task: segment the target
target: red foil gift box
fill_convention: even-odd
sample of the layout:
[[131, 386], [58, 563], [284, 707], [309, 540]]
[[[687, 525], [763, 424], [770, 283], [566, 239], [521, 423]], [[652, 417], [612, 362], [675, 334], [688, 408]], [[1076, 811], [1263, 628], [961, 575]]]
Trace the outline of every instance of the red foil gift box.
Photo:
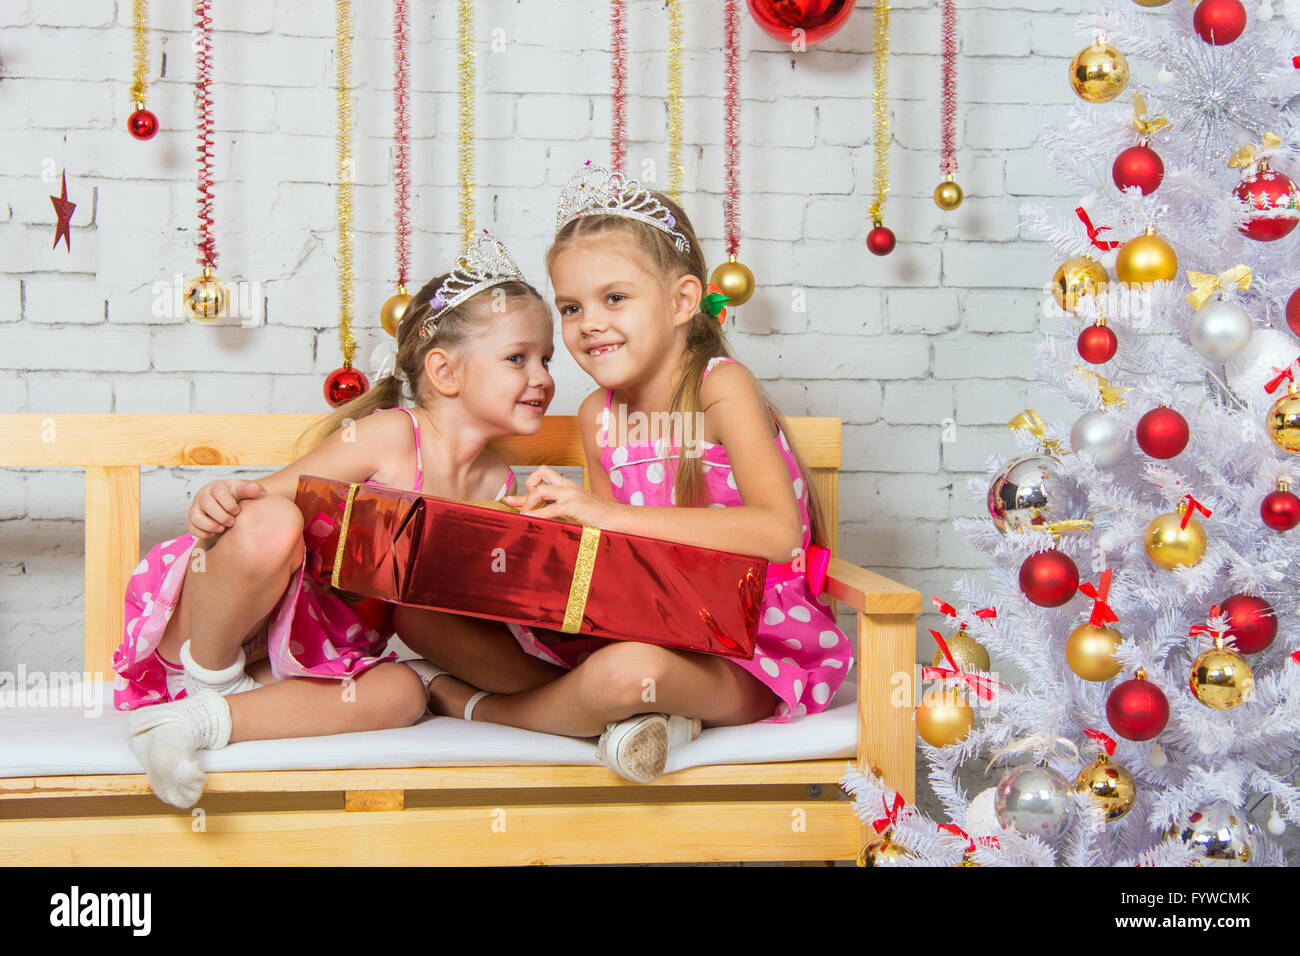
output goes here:
[[306, 571], [319, 582], [347, 592], [406, 605], [533, 626], [570, 635], [629, 640], [742, 659], [752, 658], [768, 563], [765, 559], [591, 528], [569, 521], [530, 517], [499, 503], [466, 503], [375, 485], [350, 483], [304, 475], [299, 478], [295, 501], [303, 515], [306, 537], [320, 544]]

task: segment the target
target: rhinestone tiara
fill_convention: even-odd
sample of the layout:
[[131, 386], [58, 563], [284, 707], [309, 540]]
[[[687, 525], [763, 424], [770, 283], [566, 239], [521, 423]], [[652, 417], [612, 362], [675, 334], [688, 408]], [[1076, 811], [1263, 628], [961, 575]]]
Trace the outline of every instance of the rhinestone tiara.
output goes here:
[[557, 209], [556, 232], [577, 218], [592, 215], [616, 215], [642, 222], [662, 231], [672, 238], [677, 249], [682, 252], [690, 251], [690, 244], [685, 235], [677, 229], [675, 217], [644, 186], [620, 173], [612, 173], [588, 161], [570, 180], [561, 193]]
[[461, 256], [429, 302], [430, 313], [421, 326], [421, 337], [428, 337], [434, 333], [443, 316], [452, 309], [485, 289], [510, 281], [525, 281], [519, 268], [502, 242], [483, 229], [483, 235], [477, 238]]

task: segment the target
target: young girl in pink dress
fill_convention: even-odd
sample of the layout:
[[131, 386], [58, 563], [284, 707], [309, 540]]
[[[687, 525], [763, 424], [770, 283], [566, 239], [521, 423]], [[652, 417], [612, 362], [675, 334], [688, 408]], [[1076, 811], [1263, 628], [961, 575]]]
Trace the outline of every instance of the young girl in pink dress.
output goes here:
[[[314, 582], [308, 572], [327, 529], [306, 527], [293, 499], [300, 473], [380, 484], [458, 499], [500, 498], [515, 486], [511, 470], [485, 445], [499, 436], [537, 434], [555, 387], [548, 370], [553, 350], [553, 324], [546, 305], [496, 240], [486, 235], [471, 247], [452, 272], [430, 281], [411, 301], [398, 328], [395, 371], [314, 430], [325, 438], [300, 459], [258, 482], [214, 480], [199, 491], [189, 512], [189, 533], [155, 546], [136, 569], [127, 586], [125, 636], [114, 657], [116, 708], [131, 711], [129, 740], [159, 798], [180, 808], [194, 805], [204, 782], [195, 751], [245, 740], [307, 736], [407, 726], [423, 716], [427, 700], [420, 672], [397, 663], [385, 650], [406, 609], [341, 593]], [[417, 406], [401, 408], [404, 383]]]
[[[605, 642], [510, 625], [510, 630], [527, 656], [553, 664], [552, 672], [524, 672], [519, 651], [500, 640], [452, 643], [447, 627], [408, 627], [402, 639], [451, 672], [429, 683], [434, 711], [576, 737], [602, 735], [597, 754], [616, 774], [646, 782], [662, 772], [670, 744], [697, 734], [700, 724], [719, 727], [762, 720], [783, 721], [825, 709], [852, 664], [851, 644], [836, 626], [825, 597], [817, 596], [802, 573], [810, 545], [828, 545], [812, 483], [773, 406], [749, 371], [730, 357], [718, 319], [701, 307], [707, 276], [698, 241], [686, 216], [674, 202], [617, 175], [587, 166], [565, 187], [548, 264], [567, 349], [600, 387], [583, 401], [578, 414], [592, 490], [588, 491], [544, 466], [527, 478], [525, 493], [504, 500], [540, 517], [570, 518], [595, 527], [763, 557], [771, 562], [754, 657], [744, 662], [624, 641]], [[619, 423], [638, 421], [646, 422], [677, 420], [677, 431], [645, 439], [616, 433]]]

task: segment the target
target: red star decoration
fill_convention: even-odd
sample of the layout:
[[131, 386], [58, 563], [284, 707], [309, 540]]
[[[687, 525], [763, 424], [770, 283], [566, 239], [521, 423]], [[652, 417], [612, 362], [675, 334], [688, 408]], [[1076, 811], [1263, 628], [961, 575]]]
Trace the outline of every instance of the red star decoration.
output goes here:
[[76, 207], [75, 203], [68, 201], [66, 183], [66, 170], [62, 175], [61, 197], [49, 196], [56, 212], [57, 219], [56, 234], [52, 248], [57, 248], [57, 244], [60, 238], [64, 238], [66, 251], [70, 252], [70, 219]]

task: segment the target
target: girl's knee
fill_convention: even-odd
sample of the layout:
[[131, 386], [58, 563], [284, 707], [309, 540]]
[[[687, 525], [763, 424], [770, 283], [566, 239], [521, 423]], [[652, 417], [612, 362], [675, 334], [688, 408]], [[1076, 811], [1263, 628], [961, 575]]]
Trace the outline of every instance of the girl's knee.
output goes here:
[[412, 668], [398, 662], [385, 662], [375, 666], [358, 680], [357, 705], [365, 708], [366, 724], [377, 729], [387, 729], [405, 727], [415, 724], [426, 712], [426, 702], [424, 684]]
[[263, 498], [242, 501], [234, 525], [222, 535], [227, 538], [225, 550], [241, 569], [250, 575], [259, 577], [279, 573], [287, 568], [291, 572], [296, 571], [302, 560], [302, 539], [303, 521], [301, 513], [293, 503], [278, 496], [269, 495]]
[[615, 642], [592, 653], [574, 672], [579, 676], [579, 692], [589, 706], [604, 711], [622, 711], [653, 710], [658, 688], [670, 662], [670, 652], [656, 646], [634, 642]]

